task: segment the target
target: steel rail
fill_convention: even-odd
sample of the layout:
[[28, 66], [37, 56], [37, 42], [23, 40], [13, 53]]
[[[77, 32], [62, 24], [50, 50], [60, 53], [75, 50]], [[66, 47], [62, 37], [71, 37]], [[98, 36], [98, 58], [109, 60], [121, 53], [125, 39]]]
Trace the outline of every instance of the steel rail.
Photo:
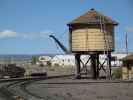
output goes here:
[[[1, 87], [0, 88], [1, 92], [0, 93], [5, 100], [18, 100], [15, 98], [19, 98], [18, 97], [22, 99], [23, 100], [27, 100], [27, 99], [23, 97], [18, 94], [15, 94], [11, 92], [11, 88], [16, 87], [14, 86], [19, 86], [22, 90], [24, 92], [28, 93], [24, 88], [26, 86], [32, 83], [37, 81], [50, 79], [59, 78], [63, 78], [72, 76], [75, 74], [70, 74], [72, 75], [59, 75], [55, 76], [43, 77], [38, 77], [24, 78], [20, 78], [6, 79], [0, 80], [0, 82], [11, 82], [8, 84], [4, 85]], [[40, 98], [35, 95], [33, 96], [34, 95], [30, 95], [32, 96], [36, 98], [40, 99], [42, 98]], [[29, 95], [31, 94], [27, 94]]]
[[[36, 94], [37, 93], [34, 93], [28, 90], [27, 87], [31, 85], [32, 84], [41, 84], [56, 85], [76, 85], [85, 84], [90, 85], [94, 85], [95, 83], [98, 84], [102, 85], [104, 83], [108, 83], [106, 84], [111, 83], [115, 84], [124, 83], [133, 83], [133, 81], [129, 81], [117, 80], [96, 80], [98, 81], [93, 80], [85, 82], [79, 81], [81, 82], [74, 82], [77, 80], [74, 81], [73, 79], [73, 82], [50, 82], [38, 83], [34, 83], [37, 81], [26, 82], [20, 85], [21, 90], [30, 95], [36, 98], [40, 99], [45, 100], [46, 98]], [[47, 78], [50, 79], [55, 79], [53, 78]], [[64, 78], [62, 77], [57, 77], [60, 78]]]
[[57, 78], [62, 79], [67, 78], [74, 75], [75, 74], [70, 74], [72, 75], [60, 75], [56, 76], [42, 77], [44, 78], [40, 77], [36, 78], [35, 77], [33, 78], [29, 78], [29, 81], [27, 77], [27, 79], [16, 79], [8, 81], [8, 82], [12, 82], [10, 83], [5, 85], [0, 88], [0, 90], [4, 90], [0, 92], [4, 92], [2, 93], [6, 95], [4, 96], [9, 98], [5, 98], [5, 100], [15, 100], [17, 99], [13, 97], [17, 97], [24, 98], [21, 100], [27, 100], [27, 98], [22, 96], [22, 95], [12, 93], [10, 88], [12, 88], [16, 86], [18, 86], [22, 92], [23, 92], [30, 96], [40, 100], [41, 99], [45, 99], [45, 98], [38, 95], [34, 93], [33, 93], [26, 88], [32, 84], [50, 84], [50, 85], [54, 84], [61, 85], [59, 84], [65, 85], [69, 85], [76, 84], [74, 85], [78, 84], [76, 85], [81, 84], [86, 84], [91, 85], [95, 83], [99, 84], [106, 83], [117, 83], [115, 84], [120, 83], [133, 83], [133, 80], [125, 80], [127, 81], [123, 80], [94, 80], [84, 81], [84, 82], [81, 80], [76, 81], [76, 80], [65, 82], [66, 81], [62, 82], [49, 82], [39, 83], [35, 83], [35, 82], [43, 80], [54, 79], [59, 79]]

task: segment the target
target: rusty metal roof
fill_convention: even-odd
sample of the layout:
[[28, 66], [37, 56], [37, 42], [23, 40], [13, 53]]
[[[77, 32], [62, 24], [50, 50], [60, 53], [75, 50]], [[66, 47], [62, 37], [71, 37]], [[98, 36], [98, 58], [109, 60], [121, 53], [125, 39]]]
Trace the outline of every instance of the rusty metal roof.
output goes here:
[[75, 19], [69, 23], [68, 24], [68, 25], [77, 24], [99, 24], [104, 22], [106, 24], [118, 25], [118, 23], [110, 18], [111, 17], [108, 17], [93, 9], [89, 9], [91, 10], [86, 13]]

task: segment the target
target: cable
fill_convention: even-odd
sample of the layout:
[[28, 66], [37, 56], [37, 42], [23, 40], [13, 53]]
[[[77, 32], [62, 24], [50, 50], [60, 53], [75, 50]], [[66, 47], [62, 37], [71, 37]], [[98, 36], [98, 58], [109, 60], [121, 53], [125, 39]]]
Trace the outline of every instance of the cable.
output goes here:
[[65, 29], [63, 33], [59, 34], [59, 38], [64, 40], [63, 37], [65, 34], [66, 33], [68, 32], [68, 29]]

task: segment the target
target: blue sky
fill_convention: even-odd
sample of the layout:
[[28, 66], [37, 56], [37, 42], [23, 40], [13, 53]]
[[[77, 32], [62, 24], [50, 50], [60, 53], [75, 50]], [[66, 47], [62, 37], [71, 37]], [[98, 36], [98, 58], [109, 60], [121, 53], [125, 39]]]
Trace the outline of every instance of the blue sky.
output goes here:
[[83, 14], [89, 10], [89, 9], [94, 8], [98, 11], [108, 16], [110, 16], [120, 24], [117, 28], [116, 26], [115, 35], [115, 39], [116, 51], [123, 51], [125, 50], [124, 39], [124, 35], [126, 31], [128, 31], [129, 47], [129, 51], [133, 51], [133, 38], [132, 40], [133, 34], [133, 1], [131, 0], [0, 0], [0, 54], [30, 54], [51, 53], [63, 53], [56, 45], [52, 40], [47, 37], [47, 33], [50, 32], [54, 32], [57, 37], [68, 47], [68, 28], [66, 24], [75, 18]]

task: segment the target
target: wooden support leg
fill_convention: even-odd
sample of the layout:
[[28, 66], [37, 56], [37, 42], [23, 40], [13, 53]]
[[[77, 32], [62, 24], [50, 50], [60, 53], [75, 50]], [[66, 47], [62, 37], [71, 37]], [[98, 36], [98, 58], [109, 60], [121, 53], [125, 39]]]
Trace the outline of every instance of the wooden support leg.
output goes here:
[[79, 79], [81, 78], [80, 68], [81, 70], [80, 61], [80, 54], [75, 54], [75, 61], [77, 68], [76, 78]]
[[96, 60], [97, 72], [97, 78], [99, 78], [99, 54], [96, 55]]
[[109, 73], [110, 71], [109, 75], [110, 73], [110, 79], [112, 77], [112, 73], [111, 70], [112, 72], [111, 65], [111, 53], [109, 51], [108, 55], [109, 65]]
[[92, 54], [91, 57], [91, 65], [92, 75], [93, 79], [96, 79], [97, 77], [97, 71], [96, 66], [96, 62], [95, 58], [96, 58], [95, 54]]

